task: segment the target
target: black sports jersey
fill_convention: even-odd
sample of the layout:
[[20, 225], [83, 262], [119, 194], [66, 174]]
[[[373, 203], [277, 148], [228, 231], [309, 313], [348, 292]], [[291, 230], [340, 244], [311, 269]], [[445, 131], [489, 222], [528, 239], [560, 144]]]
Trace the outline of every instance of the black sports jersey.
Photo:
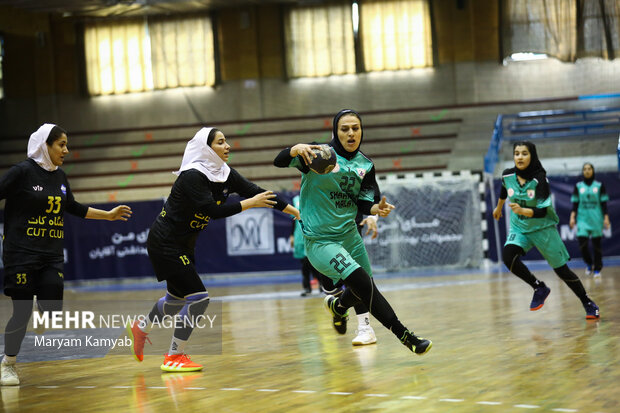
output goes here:
[[4, 218], [3, 263], [8, 269], [60, 263], [64, 262], [63, 249], [63, 219], [65, 211], [84, 218], [89, 208], [75, 201], [64, 172], [60, 169], [51, 172], [44, 169], [30, 158], [12, 167], [0, 180], [0, 199], [6, 199]]
[[[202, 173], [194, 169], [183, 171], [172, 186], [171, 192], [161, 212], [151, 227], [149, 234], [149, 244], [165, 250], [193, 252], [199, 232], [207, 226], [211, 218], [215, 219], [227, 217], [241, 212], [241, 204], [237, 203], [229, 205], [224, 205], [230, 193], [238, 193], [241, 197], [250, 198], [265, 191], [239, 174], [236, 170], [231, 168], [229, 176], [225, 182], [212, 182]], [[276, 204], [274, 208], [282, 211], [288, 204], [276, 197]]]

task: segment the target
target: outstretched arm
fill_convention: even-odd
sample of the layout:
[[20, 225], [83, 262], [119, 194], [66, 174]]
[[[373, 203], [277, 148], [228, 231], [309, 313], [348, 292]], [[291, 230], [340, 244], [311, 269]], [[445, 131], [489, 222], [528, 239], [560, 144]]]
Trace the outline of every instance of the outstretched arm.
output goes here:
[[88, 208], [85, 218], [89, 219], [106, 220], [112, 221], [119, 220], [126, 221], [132, 216], [132, 211], [130, 207], [126, 205], [119, 205], [114, 208], [108, 211], [103, 210], [91, 207]]
[[394, 208], [395, 210], [395, 206], [387, 202], [386, 198], [384, 195], [381, 200], [378, 204], [374, 204], [371, 208], [370, 210], [371, 214], [369, 215], [377, 215], [377, 214], [382, 217], [387, 217]]
[[289, 148], [286, 148], [279, 153], [274, 160], [274, 166], [283, 168], [291, 166], [292, 161], [299, 156], [303, 161], [299, 161], [300, 165], [292, 165], [298, 168], [301, 172], [306, 173], [310, 170], [307, 165], [311, 162], [311, 160], [317, 156], [313, 151], [313, 149], [320, 149], [320, 145], [310, 144], [303, 144], [301, 143]]

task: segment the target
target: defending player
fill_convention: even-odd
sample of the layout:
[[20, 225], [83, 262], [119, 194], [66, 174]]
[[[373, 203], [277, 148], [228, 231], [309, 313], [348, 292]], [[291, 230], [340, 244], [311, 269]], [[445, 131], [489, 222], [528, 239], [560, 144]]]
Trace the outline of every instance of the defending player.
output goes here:
[[3, 244], [3, 261], [5, 266], [4, 293], [12, 298], [13, 312], [5, 328], [5, 354], [0, 365], [1, 372], [0, 385], [17, 385], [21, 382], [14, 366], [32, 313], [34, 295], [40, 311], [61, 311], [64, 288], [63, 265], [64, 261], [63, 244], [63, 225], [65, 212], [82, 218], [126, 221], [131, 215], [131, 209], [124, 204], [107, 211], [85, 206], [74, 200], [65, 172], [59, 168], [68, 152], [66, 131], [53, 124], [44, 124], [30, 136], [27, 152], [28, 159], [12, 167], [0, 180], [0, 199], [6, 199], [5, 213], [5, 234]]
[[[133, 339], [132, 351], [137, 361], [142, 361], [144, 345], [155, 320], [162, 320], [164, 316], [178, 316], [181, 321], [175, 328], [168, 353], [164, 357], [161, 370], [171, 372], [196, 371], [202, 369], [202, 365], [193, 362], [183, 351], [193, 329], [194, 321], [205, 312], [209, 302], [209, 296], [195, 268], [194, 250], [198, 235], [208, 224], [211, 219], [228, 217], [250, 208], [263, 207], [274, 208], [299, 218], [299, 210], [279, 199], [276, 195], [253, 184], [227, 165], [230, 148], [222, 132], [214, 128], [202, 128], [187, 144], [180, 169], [176, 173], [178, 177], [162, 210], [151, 227], [147, 242], [148, 253], [158, 281], [167, 281], [167, 293], [156, 302], [148, 316], [141, 321], [127, 326], [128, 335]], [[231, 204], [226, 204], [227, 197], [234, 192], [247, 199]]]
[[530, 306], [531, 312], [542, 308], [550, 290], [544, 283], [536, 278], [522, 262], [519, 257], [523, 255], [533, 247], [537, 248], [558, 276], [562, 279], [581, 301], [585, 309], [587, 319], [596, 319], [600, 318], [599, 307], [588, 296], [579, 278], [566, 264], [570, 257], [557, 230], [559, 219], [551, 203], [551, 196], [545, 170], [538, 157], [535, 145], [527, 141], [514, 143], [513, 150], [515, 167], [505, 170], [502, 175], [502, 190], [492, 216], [498, 221], [501, 216], [504, 203], [510, 196], [510, 207], [512, 211], [510, 218], [510, 229], [503, 251], [503, 261], [510, 271], [527, 283], [535, 290]]
[[340, 297], [326, 296], [325, 303], [332, 316], [345, 318], [349, 315], [347, 309], [361, 300], [374, 317], [395, 334], [398, 339], [414, 353], [421, 355], [429, 351], [432, 345], [431, 341], [416, 336], [400, 322], [390, 305], [377, 288], [371, 276], [371, 269], [365, 246], [354, 221], [358, 210], [367, 215], [387, 216], [393, 208], [383, 197], [379, 203], [373, 203], [373, 197], [377, 186], [373, 162], [359, 151], [363, 136], [360, 116], [352, 110], [343, 110], [336, 115], [333, 123], [335, 127], [331, 145], [337, 153], [337, 166], [329, 173], [322, 175], [310, 171], [308, 166], [315, 155], [313, 151], [318, 145], [299, 144], [283, 150], [273, 162], [277, 167], [294, 167], [302, 171], [301, 192], [302, 221], [307, 256], [315, 268], [332, 279], [336, 283], [342, 279], [347, 288]]

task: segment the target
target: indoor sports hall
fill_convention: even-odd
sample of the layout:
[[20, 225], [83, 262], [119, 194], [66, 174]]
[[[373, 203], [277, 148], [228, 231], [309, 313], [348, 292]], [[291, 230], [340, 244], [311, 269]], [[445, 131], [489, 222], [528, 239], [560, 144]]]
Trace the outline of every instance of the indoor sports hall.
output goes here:
[[[0, 2], [0, 227], [3, 238], [0, 266], [0, 412], [183, 412], [208, 410], [218, 412], [620, 412], [620, 147], [620, 2], [589, 0], [88, 0], [7, 0]], [[312, 271], [306, 280], [302, 275], [304, 258], [316, 266], [325, 264], [308, 248], [337, 221], [348, 229], [326, 238], [344, 249], [352, 227], [359, 226], [375, 285], [366, 314], [351, 307], [344, 322], [337, 310], [360, 291], [354, 282], [365, 265], [350, 271], [351, 256], [336, 255], [323, 269], [351, 277], [344, 292], [337, 286], [327, 294], [324, 279]], [[321, 177], [303, 164], [303, 149], [309, 144], [330, 145], [337, 154], [337, 168]], [[182, 213], [189, 213], [189, 242], [168, 231]], [[376, 238], [371, 224], [357, 225], [349, 213], [377, 211]], [[433, 342], [427, 348], [397, 337], [402, 326], [415, 337]], [[190, 330], [167, 312], [196, 316]], [[194, 141], [209, 157], [188, 161]], [[355, 137], [343, 138], [342, 119], [352, 122]], [[183, 180], [192, 173], [210, 183], [204, 187]], [[292, 217], [287, 205], [301, 205], [301, 224]], [[330, 181], [340, 189], [334, 192], [309, 183]], [[290, 167], [277, 167], [283, 153], [291, 159]], [[389, 330], [380, 320], [393, 309]], [[374, 177], [380, 192], [365, 192]], [[273, 190], [278, 204], [259, 194]], [[300, 242], [306, 246], [305, 256], [296, 253]], [[323, 193], [327, 203], [313, 202]]]

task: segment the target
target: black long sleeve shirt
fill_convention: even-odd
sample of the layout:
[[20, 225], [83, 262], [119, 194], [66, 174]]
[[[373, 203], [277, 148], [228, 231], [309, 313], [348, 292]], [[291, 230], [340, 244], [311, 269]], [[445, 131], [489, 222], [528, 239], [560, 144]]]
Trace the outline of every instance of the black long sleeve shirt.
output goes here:
[[[149, 244], [162, 250], [173, 252], [193, 253], [199, 232], [205, 228], [211, 219], [224, 218], [238, 213], [242, 211], [241, 203], [225, 204], [228, 197], [231, 193], [236, 193], [245, 198], [250, 198], [265, 191], [239, 174], [236, 170], [231, 168], [229, 176], [225, 182], [212, 182], [202, 173], [194, 169], [187, 170], [181, 173], [173, 185], [169, 196], [161, 212], [152, 225], [149, 235]], [[274, 209], [282, 211], [288, 204], [276, 196]]]
[[65, 212], [84, 218], [89, 208], [74, 200], [65, 172], [60, 169], [51, 172], [44, 169], [30, 158], [10, 168], [0, 180], [0, 199], [6, 199], [4, 218], [3, 262], [8, 271], [54, 264], [62, 264], [64, 260], [63, 247], [64, 233], [63, 229]]

